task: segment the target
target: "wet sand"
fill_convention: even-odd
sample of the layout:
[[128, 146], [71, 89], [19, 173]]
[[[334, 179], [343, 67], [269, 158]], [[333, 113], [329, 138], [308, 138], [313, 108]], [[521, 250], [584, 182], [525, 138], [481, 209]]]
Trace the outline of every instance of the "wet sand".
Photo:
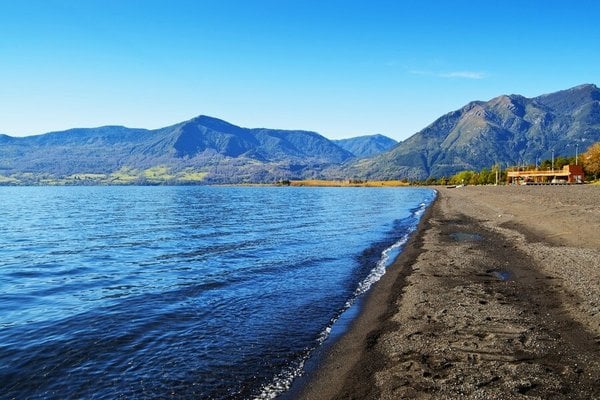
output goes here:
[[330, 350], [314, 373], [300, 397], [306, 399], [524, 399], [600, 399], [600, 186], [581, 186], [440, 188], [437, 200], [424, 217], [420, 227], [405, 250], [371, 292], [360, 315], [349, 330]]

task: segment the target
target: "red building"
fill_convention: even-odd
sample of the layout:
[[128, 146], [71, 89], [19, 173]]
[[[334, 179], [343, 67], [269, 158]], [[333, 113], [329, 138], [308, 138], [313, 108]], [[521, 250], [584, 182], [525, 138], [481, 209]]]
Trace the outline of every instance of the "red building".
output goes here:
[[579, 165], [566, 165], [560, 170], [546, 170], [548, 171], [539, 170], [507, 171], [507, 183], [512, 184], [576, 184], [584, 182], [584, 173], [583, 168]]

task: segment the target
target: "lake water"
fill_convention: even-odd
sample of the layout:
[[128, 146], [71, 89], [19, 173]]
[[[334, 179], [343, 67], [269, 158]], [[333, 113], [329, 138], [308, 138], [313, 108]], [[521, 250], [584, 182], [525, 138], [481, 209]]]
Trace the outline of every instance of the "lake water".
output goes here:
[[326, 340], [335, 321], [377, 280], [400, 249], [434, 195], [432, 190], [403, 188], [180, 187], [0, 187], [0, 399], [129, 399], [272, 398], [288, 389], [294, 378], [301, 374], [305, 361]]

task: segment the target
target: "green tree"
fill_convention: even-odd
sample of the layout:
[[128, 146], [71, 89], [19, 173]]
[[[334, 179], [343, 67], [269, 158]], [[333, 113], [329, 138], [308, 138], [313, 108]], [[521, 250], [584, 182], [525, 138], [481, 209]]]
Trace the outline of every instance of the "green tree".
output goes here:
[[425, 181], [425, 185], [431, 186], [432, 185], [437, 185], [439, 184], [436, 178], [432, 177], [430, 177]]
[[475, 171], [461, 171], [451, 177], [450, 182], [453, 184], [471, 184], [475, 175]]
[[[566, 165], [570, 165], [575, 164], [575, 157], [571, 157], [557, 156], [554, 160], [554, 169], [557, 170], [561, 169]], [[552, 168], [552, 160], [550, 159], [546, 159], [541, 162], [539, 166], [539, 169], [543, 170], [547, 170]]]
[[500, 164], [496, 164], [491, 168], [490, 175], [490, 182], [488, 183], [495, 184], [497, 183], [500, 184], [505, 181], [506, 177], [506, 172], [502, 170]]
[[557, 156], [555, 160], [555, 168], [557, 169], [561, 169], [566, 165], [575, 164], [575, 158], [573, 157], [569, 157]]
[[543, 170], [547, 170], [551, 168], [552, 164], [551, 160], [547, 159], [549, 160], [544, 160], [540, 163], [539, 168], [539, 169]]

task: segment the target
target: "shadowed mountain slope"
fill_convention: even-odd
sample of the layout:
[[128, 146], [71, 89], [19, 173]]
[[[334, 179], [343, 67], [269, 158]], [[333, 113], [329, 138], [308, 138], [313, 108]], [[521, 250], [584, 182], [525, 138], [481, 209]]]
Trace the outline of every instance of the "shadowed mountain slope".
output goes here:
[[205, 116], [200, 116], [191, 120], [156, 130], [134, 129], [117, 126], [71, 130], [21, 138], [0, 135], [0, 174], [6, 176], [22, 173], [47, 174], [54, 176], [67, 176], [73, 174], [111, 173], [122, 168], [144, 169], [160, 166], [166, 167], [173, 171], [188, 169], [204, 172], [218, 182], [260, 181], [281, 178], [300, 178], [306, 175], [312, 176], [324, 166], [342, 163], [354, 156], [315, 132], [241, 128], [221, 120]]
[[554, 93], [531, 98], [515, 95], [503, 95], [486, 102], [474, 101], [458, 110], [448, 113], [389, 151], [371, 159], [354, 162], [345, 169], [347, 174], [372, 179], [410, 178], [419, 179], [452, 175], [461, 170], [471, 169], [476, 170], [499, 163], [505, 166], [527, 163], [533, 163], [537, 160], [550, 158], [554, 149], [555, 155], [574, 156], [577, 144], [580, 153], [593, 143], [600, 140], [600, 90], [595, 85], [587, 84]]
[[394, 146], [398, 144], [398, 142], [386, 136], [379, 134], [374, 135], [369, 135], [337, 140], [333, 140], [334, 143], [351, 153], [358, 158], [365, 158], [386, 152]]
[[338, 179], [356, 178], [367, 179], [421, 179], [451, 175], [461, 170], [471, 169], [476, 170], [499, 163], [503, 166], [530, 163], [556, 155], [569, 156], [585, 151], [589, 145], [600, 140], [600, 90], [595, 85], [587, 84], [565, 90], [532, 98], [515, 95], [503, 95], [487, 101], [475, 101], [441, 117], [418, 133], [398, 144], [382, 135], [367, 136], [337, 141], [331, 141], [315, 132], [258, 128], [254, 129], [243, 128], [215, 118], [202, 116], [157, 130], [135, 129], [118, 126], [68, 130], [27, 137], [0, 136], [0, 184], [111, 183], [219, 183], [270, 182], [286, 179], [321, 178]]

